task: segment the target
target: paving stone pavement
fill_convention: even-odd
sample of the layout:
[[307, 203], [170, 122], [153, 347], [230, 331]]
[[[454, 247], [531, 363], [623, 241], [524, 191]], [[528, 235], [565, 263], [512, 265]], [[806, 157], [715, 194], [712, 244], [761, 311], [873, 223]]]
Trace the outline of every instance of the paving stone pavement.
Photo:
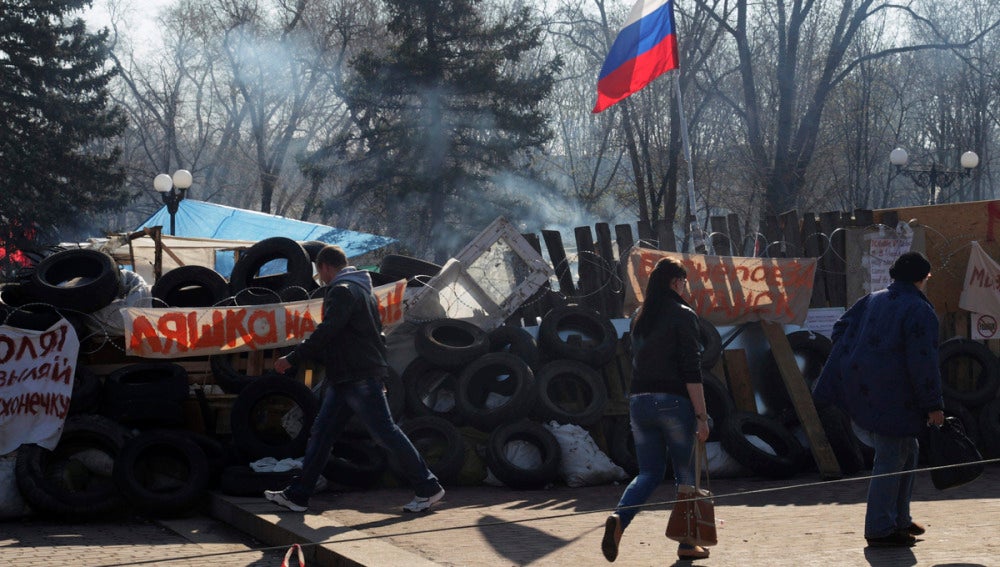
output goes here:
[[[329, 492], [315, 496], [306, 514], [289, 512], [259, 498], [237, 498], [213, 494], [211, 510], [216, 520], [199, 517], [153, 523], [138, 520], [77, 525], [48, 523], [36, 520], [0, 522], [0, 565], [60, 567], [127, 565], [201, 566], [279, 566], [288, 544], [303, 543], [308, 554], [307, 565], [431, 566], [586, 566], [606, 564], [599, 551], [605, 516], [621, 494], [623, 485], [526, 491], [487, 487], [452, 487], [439, 507], [426, 514], [403, 514], [399, 508], [413, 495], [405, 489]], [[934, 490], [926, 473], [918, 475], [912, 515], [929, 529], [915, 547], [906, 549], [866, 549], [863, 534], [866, 481], [822, 482], [816, 475], [801, 475], [783, 482], [752, 479], [713, 480], [720, 542], [708, 560], [694, 562], [694, 566], [871, 566], [1000, 567], [1000, 466], [993, 465], [975, 483], [945, 492]], [[692, 565], [676, 561], [675, 545], [662, 536], [673, 488], [664, 484], [650, 501], [661, 503], [641, 512], [626, 532], [616, 566]]]
[[[299, 524], [307, 530], [299, 535], [314, 541], [333, 541], [326, 547], [354, 552], [352, 565], [413, 565], [363, 553], [366, 543], [388, 544], [434, 564], [449, 566], [585, 566], [606, 564], [599, 550], [605, 516], [620, 496], [623, 485], [585, 488], [557, 488], [539, 491], [517, 491], [492, 487], [451, 488], [442, 504], [431, 513], [405, 516], [398, 509], [411, 495], [404, 489], [384, 489], [367, 492], [323, 493], [312, 500], [310, 512], [304, 515], [285, 511], [258, 499], [244, 499], [239, 504], [245, 511], [292, 530]], [[787, 481], [733, 479], [712, 481], [712, 489], [717, 495], [738, 494], [716, 499], [717, 518], [724, 522], [719, 531], [720, 544], [712, 549], [711, 557], [693, 565], [844, 566], [1000, 566], [1000, 467], [992, 466], [977, 482], [944, 492], [934, 489], [926, 472], [918, 477], [912, 509], [913, 516], [929, 528], [916, 547], [904, 549], [867, 548], [862, 534], [867, 481], [821, 482], [817, 475], [802, 475]], [[663, 504], [641, 512], [625, 534], [616, 566], [691, 565], [676, 560], [676, 545], [663, 536], [669, 506]], [[673, 488], [664, 484], [653, 496], [651, 502], [671, 501]], [[784, 487], [788, 490], [755, 492]]]
[[148, 565], [190, 567], [210, 565], [221, 566], [278, 567], [286, 550], [254, 551], [265, 547], [262, 543], [231, 527], [206, 516], [195, 516], [190, 518], [154, 522], [134, 517], [76, 524], [36, 519], [7, 520], [0, 522], [0, 565], [23, 567], [83, 567]]

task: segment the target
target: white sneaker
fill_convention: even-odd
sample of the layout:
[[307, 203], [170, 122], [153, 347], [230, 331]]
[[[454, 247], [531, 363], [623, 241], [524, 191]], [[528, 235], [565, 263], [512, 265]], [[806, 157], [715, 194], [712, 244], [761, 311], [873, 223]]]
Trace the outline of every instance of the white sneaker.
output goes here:
[[307, 506], [296, 503], [286, 496], [283, 490], [275, 491], [269, 490], [265, 490], [264, 495], [266, 499], [295, 512], [303, 512], [307, 510]]
[[409, 503], [403, 506], [403, 510], [407, 512], [420, 512], [428, 510], [433, 505], [442, 499], [445, 494], [445, 490], [442, 488], [435, 494], [429, 497], [421, 497], [417, 496]]

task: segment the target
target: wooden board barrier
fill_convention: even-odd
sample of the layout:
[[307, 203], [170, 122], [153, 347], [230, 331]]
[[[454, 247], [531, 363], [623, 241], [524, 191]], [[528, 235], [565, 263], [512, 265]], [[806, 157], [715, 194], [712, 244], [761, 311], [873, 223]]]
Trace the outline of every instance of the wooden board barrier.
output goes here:
[[726, 377], [727, 384], [736, 406], [739, 411], [757, 413], [757, 409], [746, 352], [742, 349], [730, 349], [723, 351], [724, 373], [717, 375]]
[[794, 408], [807, 436], [813, 456], [817, 464], [821, 476], [825, 479], [835, 479], [843, 476], [835, 455], [828, 441], [813, 402], [811, 393], [795, 359], [793, 351], [782, 326], [778, 324], [767, 322], [761, 322], [762, 328], [767, 339]]

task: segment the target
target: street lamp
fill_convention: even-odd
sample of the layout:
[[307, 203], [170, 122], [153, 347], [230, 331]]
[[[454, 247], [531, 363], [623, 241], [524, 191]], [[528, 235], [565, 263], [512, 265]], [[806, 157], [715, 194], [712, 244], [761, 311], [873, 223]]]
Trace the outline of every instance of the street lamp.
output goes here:
[[185, 193], [192, 184], [193, 180], [192, 174], [187, 170], [181, 169], [174, 172], [173, 176], [164, 173], [156, 176], [153, 183], [154, 189], [161, 194], [163, 201], [166, 205], [170, 218], [170, 232], [171, 236], [175, 235], [175, 216], [180, 203], [185, 197]]
[[904, 173], [914, 181], [918, 187], [929, 189], [929, 204], [933, 206], [936, 202], [936, 193], [938, 188], [943, 189], [951, 185], [957, 178], [970, 176], [972, 169], [978, 166], [979, 158], [975, 152], [967, 151], [961, 155], [960, 161], [962, 170], [951, 170], [940, 167], [933, 161], [930, 166], [925, 165], [906, 167], [908, 160], [908, 153], [902, 148], [896, 148], [890, 152], [890, 163], [896, 167], [897, 173]]

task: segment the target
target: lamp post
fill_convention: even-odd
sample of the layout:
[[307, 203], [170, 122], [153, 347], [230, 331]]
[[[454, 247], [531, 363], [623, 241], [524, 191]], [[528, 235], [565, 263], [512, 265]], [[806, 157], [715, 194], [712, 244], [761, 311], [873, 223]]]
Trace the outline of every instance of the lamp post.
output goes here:
[[175, 236], [175, 216], [181, 201], [185, 198], [185, 194], [192, 184], [193, 180], [192, 174], [187, 170], [181, 169], [174, 172], [173, 176], [166, 174], [160, 174], [155, 177], [153, 183], [154, 189], [161, 194], [162, 200], [166, 204], [168, 212], [170, 216], [170, 232], [171, 236]]
[[896, 167], [897, 173], [904, 173], [914, 181], [918, 187], [929, 189], [929, 205], [936, 205], [936, 193], [938, 188], [943, 189], [951, 185], [957, 178], [970, 176], [973, 169], [978, 166], [979, 158], [974, 151], [967, 151], [961, 155], [960, 161], [962, 170], [952, 170], [946, 169], [933, 162], [928, 166], [924, 165], [907, 167], [908, 159], [908, 153], [902, 148], [896, 148], [890, 152], [890, 163]]

